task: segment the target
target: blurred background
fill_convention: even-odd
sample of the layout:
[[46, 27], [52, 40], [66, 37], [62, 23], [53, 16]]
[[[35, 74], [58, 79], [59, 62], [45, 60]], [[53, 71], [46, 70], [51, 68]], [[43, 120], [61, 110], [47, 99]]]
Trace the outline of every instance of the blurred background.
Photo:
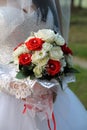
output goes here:
[[70, 88], [72, 89], [82, 102], [85, 106], [87, 110], [87, 0], [72, 0], [71, 11], [71, 20], [70, 24], [69, 41], [69, 47], [71, 47], [73, 51], [74, 55], [74, 62], [75, 66], [79, 71], [81, 73], [76, 74], [76, 79], [77, 81], [75, 83], [69, 84]]
[[[74, 55], [74, 63], [75, 67], [79, 70], [80, 73], [76, 74], [76, 80], [78, 80], [74, 83], [69, 84], [69, 85], [72, 90], [79, 98], [86, 108], [87, 110], [87, 0], [70, 0], [72, 1], [71, 8], [71, 20], [70, 24], [69, 41], [69, 47], [72, 48]], [[0, 0], [0, 6], [4, 5], [6, 4], [6, 0]]]

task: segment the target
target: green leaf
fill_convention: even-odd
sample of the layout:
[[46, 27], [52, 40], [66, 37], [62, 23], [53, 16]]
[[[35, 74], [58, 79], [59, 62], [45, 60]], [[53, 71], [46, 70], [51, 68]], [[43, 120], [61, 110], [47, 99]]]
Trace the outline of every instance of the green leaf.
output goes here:
[[69, 69], [71, 70], [71, 72], [75, 73], [79, 73], [79, 71], [77, 69], [73, 68]]
[[30, 77], [31, 80], [34, 80], [35, 78], [36, 77], [32, 74]]
[[28, 66], [28, 70], [32, 70], [34, 66], [32, 64]]
[[22, 70], [23, 69], [23, 65], [19, 65], [19, 70]]
[[28, 75], [26, 75], [21, 71], [19, 71], [16, 76], [16, 78], [21, 79], [23, 79], [28, 77]]
[[79, 73], [79, 71], [78, 70], [74, 68], [70, 68], [66, 67], [64, 70], [64, 73]]

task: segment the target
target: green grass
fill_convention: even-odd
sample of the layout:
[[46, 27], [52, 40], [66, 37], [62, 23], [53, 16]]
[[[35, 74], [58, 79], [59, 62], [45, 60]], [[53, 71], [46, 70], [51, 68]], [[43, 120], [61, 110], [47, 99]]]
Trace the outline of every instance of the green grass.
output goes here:
[[75, 43], [79, 44], [79, 43], [83, 45], [83, 44], [87, 43], [87, 9], [80, 10], [76, 9], [74, 9], [76, 10], [72, 12], [71, 19], [70, 30], [69, 39], [70, 43], [74, 43], [77, 44]]
[[79, 25], [83, 24], [87, 24], [87, 16], [86, 18], [87, 14], [87, 9], [81, 9], [75, 8], [71, 13], [71, 24], [81, 24]]
[[75, 67], [81, 72], [77, 74], [76, 75], [76, 82], [74, 83], [70, 83], [69, 85], [71, 89], [79, 98], [82, 102], [86, 108], [87, 110], [87, 69], [79, 68], [81, 67]]
[[[72, 12], [71, 21], [70, 27], [69, 40], [69, 47], [72, 48], [73, 51], [75, 56], [82, 58], [86, 60], [87, 60], [87, 9], [79, 10], [77, 9]], [[81, 71], [80, 72], [79, 74], [76, 74], [76, 79], [77, 79], [75, 83], [73, 83], [69, 84], [69, 85], [72, 90], [79, 98], [86, 108], [87, 110], [87, 69], [84, 69], [77, 66], [76, 68]]]
[[72, 43], [79, 44], [79, 43], [83, 45], [84, 44], [86, 43], [87, 45], [87, 25], [81, 24], [83, 25], [77, 24], [78, 25], [74, 24], [76, 25], [71, 25], [70, 28], [69, 38], [69, 42]]
[[70, 48], [72, 48], [74, 55], [75, 56], [77, 56], [86, 60], [87, 60], [87, 44], [84, 44], [84, 45], [80, 43], [76, 44], [77, 43], [71, 43], [69, 44]]
[[70, 43], [69, 45], [72, 49], [74, 53], [74, 55], [79, 57], [82, 58], [86, 59], [87, 61], [87, 16], [86, 18], [87, 14], [87, 9], [83, 9], [79, 10], [80, 9], [76, 9], [72, 12], [71, 19], [70, 29], [69, 38], [69, 43]]

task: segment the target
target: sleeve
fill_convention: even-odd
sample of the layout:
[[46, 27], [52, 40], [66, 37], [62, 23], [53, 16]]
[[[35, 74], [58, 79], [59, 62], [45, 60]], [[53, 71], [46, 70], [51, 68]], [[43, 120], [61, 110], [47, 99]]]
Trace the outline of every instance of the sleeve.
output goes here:
[[32, 91], [32, 87], [35, 83], [36, 81], [35, 80], [31, 80], [28, 78], [27, 78], [23, 80], [22, 80], [15, 78], [16, 74], [16, 67], [14, 66], [4, 65], [0, 65], [0, 87], [1, 91], [3, 91], [9, 94], [17, 96], [15, 97], [18, 98], [25, 98], [30, 95], [31, 95]]

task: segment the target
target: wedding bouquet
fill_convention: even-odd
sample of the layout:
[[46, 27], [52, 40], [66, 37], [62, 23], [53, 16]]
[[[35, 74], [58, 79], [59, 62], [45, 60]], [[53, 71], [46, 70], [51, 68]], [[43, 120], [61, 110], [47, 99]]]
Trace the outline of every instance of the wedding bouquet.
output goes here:
[[[57, 87], [61, 86], [63, 89], [63, 82], [67, 84], [67, 78], [65, 81], [64, 78], [68, 76], [68, 80], [71, 80], [68, 82], [72, 82], [72, 79], [69, 79], [72, 73], [76, 72], [77, 71], [73, 68], [72, 55], [73, 54], [71, 49], [69, 48], [65, 42], [64, 38], [58, 33], [56, 33], [52, 30], [48, 29], [42, 29], [40, 30], [36, 32], [32, 32], [30, 36], [28, 37], [26, 41], [23, 42], [16, 47], [13, 52], [14, 63], [18, 66], [18, 70], [16, 76], [17, 79], [22, 80], [23, 83], [19, 85], [19, 87], [17, 82], [17, 84], [10, 88], [11, 92], [14, 96], [15, 94], [17, 98], [27, 99], [28, 103], [29, 106], [31, 102], [32, 109], [36, 111], [36, 109], [37, 107], [39, 111], [46, 110], [46, 112], [44, 113], [49, 113], [49, 109], [48, 112], [47, 112], [47, 108], [51, 108], [52, 111], [52, 104], [57, 94]], [[32, 83], [29, 82], [32, 81], [36, 81]], [[15, 90], [15, 88], [14, 86], [18, 86]], [[43, 109], [44, 105], [46, 107]], [[31, 99], [33, 99], [33, 103], [32, 101]], [[49, 107], [50, 105], [51, 103], [51, 107]], [[22, 84], [26, 83], [25, 84], [25, 85]], [[15, 93], [16, 91], [16, 95]]]
[[67, 45], [65, 42], [64, 38], [58, 33], [56, 33], [52, 30], [48, 29], [43, 29], [36, 32], [32, 32], [30, 36], [29, 36], [27, 40], [17, 46], [14, 50], [13, 55], [14, 59], [14, 63], [18, 65], [19, 66], [19, 70], [16, 76], [16, 77], [20, 79], [25, 78], [29, 76], [31, 80], [32, 79], [42, 79], [51, 80], [52, 78], [56, 78], [59, 82], [63, 80], [61, 79], [66, 75], [70, 73], [76, 72], [75, 71], [75, 69], [71, 66], [73, 66], [72, 59], [72, 51]]

